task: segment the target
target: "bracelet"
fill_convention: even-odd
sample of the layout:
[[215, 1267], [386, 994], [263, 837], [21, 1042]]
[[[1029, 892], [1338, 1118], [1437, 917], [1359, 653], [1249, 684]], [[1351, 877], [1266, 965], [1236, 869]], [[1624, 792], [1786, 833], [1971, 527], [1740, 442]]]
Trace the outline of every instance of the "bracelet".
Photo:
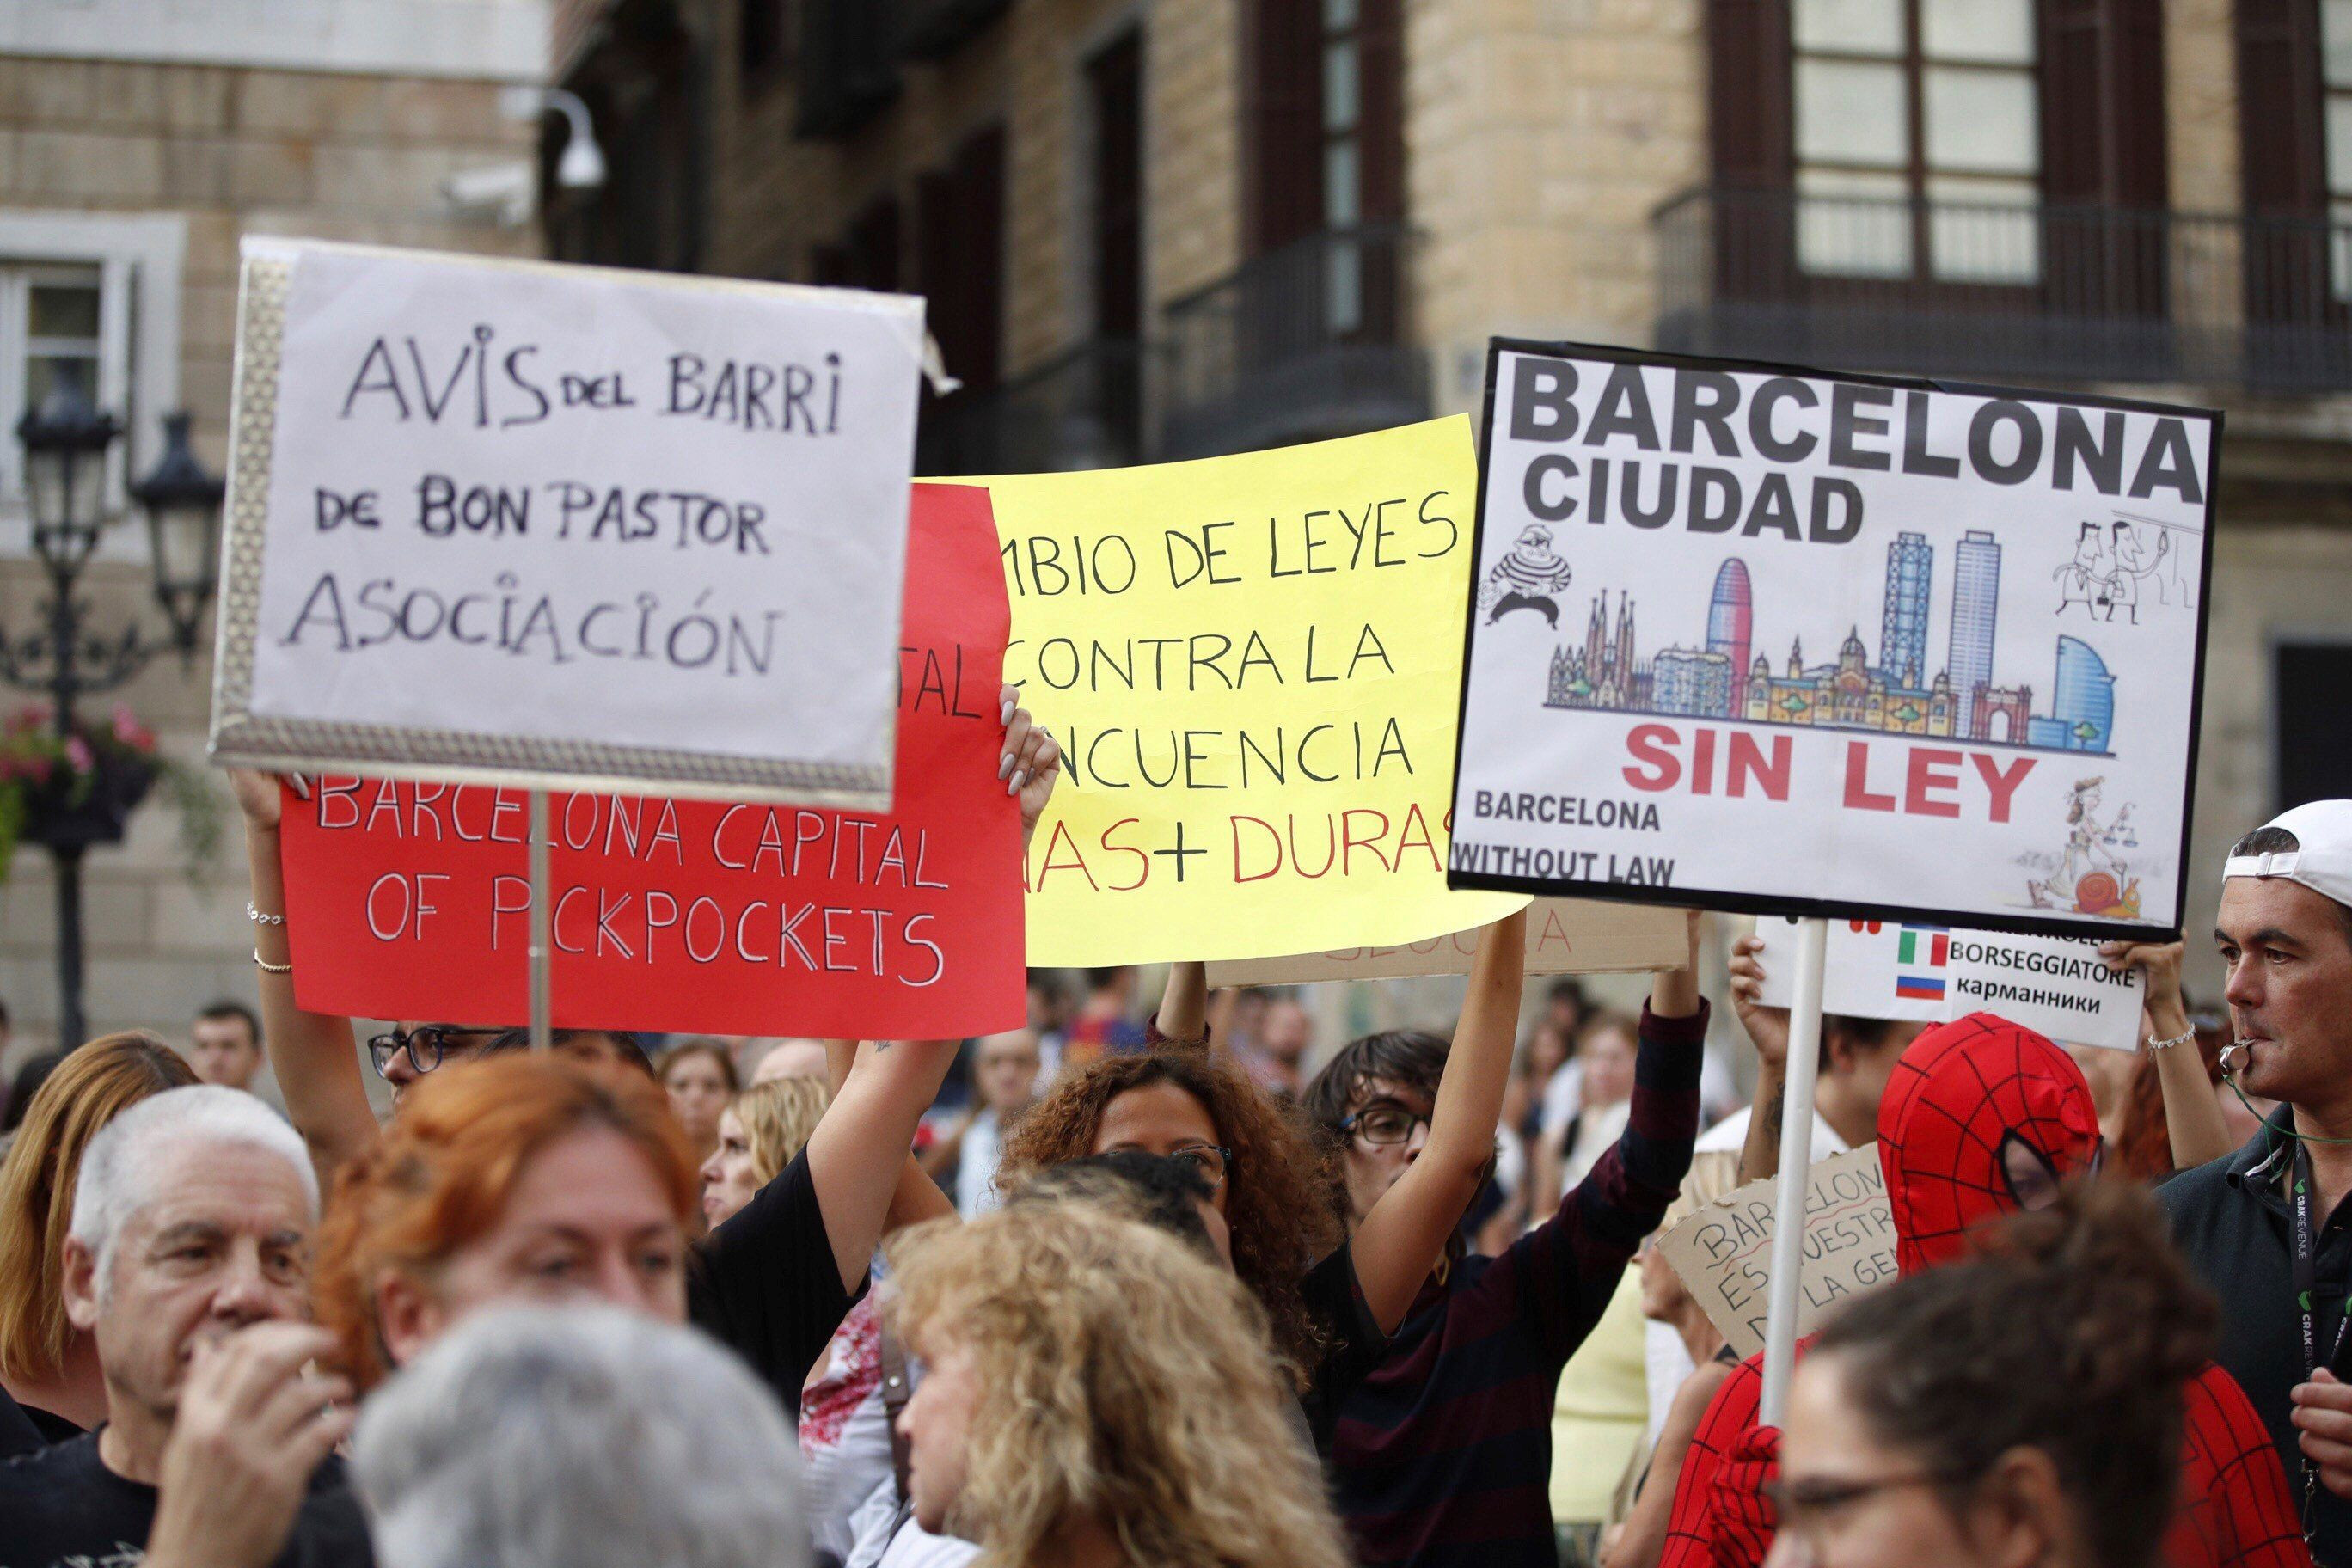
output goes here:
[[267, 973], [284, 975], [289, 974], [294, 971], [291, 963], [284, 964], [275, 964], [264, 960], [256, 949], [253, 954], [253, 961], [261, 971]]
[[282, 914], [268, 914], [259, 911], [253, 902], [248, 901], [245, 907], [249, 921], [260, 926], [278, 926], [286, 923], [286, 917]]
[[2172, 1049], [2193, 1041], [2195, 1037], [2195, 1031], [2193, 1027], [2171, 1038], [2149, 1041], [2147, 1047], [2151, 1052], [2164, 1051]]

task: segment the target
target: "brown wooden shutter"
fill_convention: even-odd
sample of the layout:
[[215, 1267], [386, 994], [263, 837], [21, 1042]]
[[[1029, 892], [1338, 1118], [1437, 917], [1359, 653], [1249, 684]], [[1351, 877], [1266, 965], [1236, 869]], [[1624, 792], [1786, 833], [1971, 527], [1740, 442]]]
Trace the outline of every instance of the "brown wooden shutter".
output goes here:
[[1316, 232], [1324, 225], [1320, 72], [1322, 35], [1319, 0], [1255, 0], [1250, 17], [1248, 241], [1252, 254], [1262, 254]]
[[2235, 0], [2245, 210], [2252, 216], [2320, 217], [2327, 211], [2317, 0]]
[[1393, 224], [1403, 219], [1406, 205], [1402, 118], [1403, 68], [1402, 0], [1360, 0], [1359, 62], [1362, 222], [1369, 226]]
[[1715, 184], [1721, 186], [1772, 190], [1787, 188], [1792, 178], [1792, 85], [1788, 0], [1707, 0], [1706, 16], [1708, 57], [1709, 139]]
[[1094, 110], [1093, 289], [1096, 335], [1104, 339], [1130, 342], [1139, 338], [1142, 327], [1142, 42], [1140, 33], [1129, 32], [1105, 47], [1087, 63], [1087, 73]]

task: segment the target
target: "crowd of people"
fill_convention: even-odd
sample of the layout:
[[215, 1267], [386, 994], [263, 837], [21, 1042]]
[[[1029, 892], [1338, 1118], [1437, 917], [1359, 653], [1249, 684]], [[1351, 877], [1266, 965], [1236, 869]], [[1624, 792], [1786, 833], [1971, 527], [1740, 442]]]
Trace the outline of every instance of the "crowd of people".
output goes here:
[[[1740, 1361], [1655, 1245], [1682, 1216], [1778, 1167], [1790, 1020], [1759, 1000], [1779, 951], [1742, 937], [1725, 997], [1757, 1057], [1748, 1104], [1709, 1065], [1695, 910], [1685, 966], [1654, 975], [1639, 1015], [1611, 1013], [1562, 980], [1522, 1027], [1524, 915], [1483, 930], [1451, 1034], [1376, 1032], [1313, 1061], [1311, 1014], [1287, 993], [1209, 991], [1202, 964], [1177, 963], [1148, 1016], [1132, 970], [1033, 974], [1027, 1026], [972, 1041], [745, 1040], [565, 1029], [541, 1053], [510, 1020], [406, 1019], [374, 1036], [297, 1005], [278, 839], [280, 780], [242, 775], [260, 1008], [205, 1007], [184, 1046], [119, 1033], [39, 1058], [12, 1084], [0, 1208], [0, 1555], [4, 1567], [950, 1568], [1485, 1568], [1792, 1563], [2112, 1568], [2352, 1563], [2352, 800], [2299, 806], [2235, 846], [2213, 916], [2227, 1014], [2190, 1015], [2176, 942], [2104, 950], [2146, 980], [2142, 1052], [2080, 1052], [1987, 1013], [1930, 1026], [1833, 1016], [1820, 1044], [1815, 1157], [1874, 1144], [1893, 1217], [1898, 1279], [1856, 1296], [1802, 1346], [1781, 1425], [1763, 1420], [1759, 1361]], [[1002, 760], [1033, 826], [1060, 773], [1054, 740], [1015, 712]], [[1585, 1396], [1610, 1375], [1637, 1391], [1613, 1426]]]

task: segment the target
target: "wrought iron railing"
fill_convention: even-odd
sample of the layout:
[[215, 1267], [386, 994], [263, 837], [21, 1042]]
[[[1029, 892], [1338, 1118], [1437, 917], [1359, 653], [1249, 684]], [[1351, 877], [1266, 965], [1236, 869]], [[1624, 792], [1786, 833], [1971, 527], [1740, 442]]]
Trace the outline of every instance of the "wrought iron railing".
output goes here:
[[2352, 226], [2314, 219], [2226, 216], [2102, 207], [1820, 196], [1780, 191], [1698, 189], [1666, 203], [1654, 216], [1660, 268], [1659, 346], [1692, 352], [1943, 375], [2111, 382], [2180, 382], [2277, 391], [2352, 389]]
[[993, 389], [959, 393], [927, 406], [919, 430], [917, 468], [920, 474], [940, 476], [1062, 470], [1129, 465], [1145, 458], [1145, 349], [1134, 341], [1092, 340]]
[[1426, 358], [1412, 339], [1410, 231], [1391, 226], [1320, 232], [1249, 261], [1227, 278], [1172, 302], [1165, 310], [1165, 374], [1160, 391], [1164, 456], [1175, 458], [1253, 448], [1402, 423], [1426, 416], [1430, 403]]

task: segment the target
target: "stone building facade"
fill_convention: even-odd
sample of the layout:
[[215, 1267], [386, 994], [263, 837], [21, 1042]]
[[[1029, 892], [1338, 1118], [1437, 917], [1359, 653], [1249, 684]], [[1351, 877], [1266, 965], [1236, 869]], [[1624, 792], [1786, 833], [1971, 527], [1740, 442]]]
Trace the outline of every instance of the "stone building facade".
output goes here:
[[[1295, 440], [1477, 405], [1490, 333], [1626, 343], [2202, 403], [2226, 410], [2189, 909], [2210, 911], [2227, 841], [2294, 799], [2352, 789], [2352, 747], [2339, 721], [2352, 666], [2352, 147], [2330, 145], [2328, 116], [2352, 105], [2352, 51], [2318, 0], [570, 0], [556, 73], [604, 113], [663, 113], [667, 160], [595, 198], [548, 208], [554, 253], [625, 260], [667, 242], [628, 221], [663, 200], [694, 209], [693, 244], [647, 264], [922, 291], [962, 393], [926, 408], [925, 468], [937, 473], [1171, 458]], [[2219, 967], [2192, 942], [2191, 987], [2214, 999]]]
[[[218, 473], [227, 436], [239, 240], [246, 235], [289, 235], [513, 255], [537, 254], [540, 230], [530, 220], [535, 104], [502, 102], [502, 89], [543, 81], [551, 32], [545, 0], [25, 0], [0, 9], [0, 425], [12, 432], [26, 395], [59, 361], [79, 360], [93, 372], [100, 405], [125, 421], [112, 505], [127, 510], [120, 484], [153, 466], [165, 413], [188, 410], [200, 458]], [[210, 779], [226, 832], [215, 858], [190, 869], [169, 806], [143, 805], [121, 847], [94, 849], [84, 861], [87, 1011], [93, 1030], [150, 1026], [177, 1037], [200, 1005], [253, 995], [242, 847], [225, 780]], [[16, 1021], [14, 1060], [45, 1039], [56, 1016], [54, 891], [45, 853], [24, 849], [0, 885], [0, 994]], [[157, 659], [118, 694], [173, 755], [199, 766], [210, 703], [209, 658]], [[46, 583], [30, 552], [13, 433], [0, 447], [0, 627], [19, 639], [32, 630]], [[141, 523], [129, 517], [113, 525], [89, 582], [94, 629], [110, 635], [133, 617], [160, 633]], [[0, 715], [36, 699], [0, 689]]]

